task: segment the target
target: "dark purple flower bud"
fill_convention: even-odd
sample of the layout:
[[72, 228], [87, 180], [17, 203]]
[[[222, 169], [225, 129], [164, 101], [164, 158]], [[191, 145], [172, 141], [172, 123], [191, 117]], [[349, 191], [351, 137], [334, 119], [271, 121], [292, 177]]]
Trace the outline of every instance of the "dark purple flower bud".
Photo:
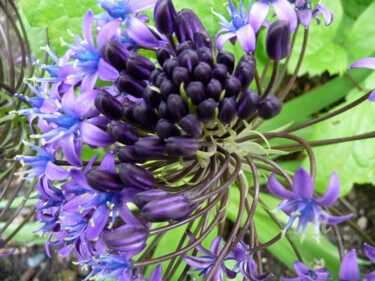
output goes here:
[[237, 114], [239, 118], [247, 120], [248, 119], [255, 113], [258, 107], [260, 99], [258, 93], [250, 89], [248, 89], [242, 93], [238, 101], [237, 102]]
[[155, 3], [154, 14], [154, 18], [156, 27], [160, 33], [167, 35], [172, 35], [174, 31], [174, 18], [176, 17], [177, 13], [171, 0], [158, 0], [156, 4]]
[[116, 251], [125, 252], [129, 252], [129, 251], [138, 253], [142, 251], [146, 245], [147, 238], [148, 236], [148, 232], [147, 228], [143, 225], [139, 224], [134, 225], [130, 224], [126, 224], [112, 231], [105, 231], [102, 237], [107, 247]]
[[245, 62], [240, 62], [236, 67], [234, 75], [238, 78], [241, 83], [242, 87], [242, 89], [247, 89], [254, 78], [256, 69], [256, 64]]
[[217, 106], [217, 102], [212, 98], [209, 98], [199, 104], [198, 109], [198, 114], [200, 119], [204, 121], [208, 121], [212, 120], [215, 116], [215, 111]]
[[148, 157], [155, 156], [164, 156], [165, 152], [165, 143], [159, 137], [155, 136], [151, 136], [149, 137], [145, 137], [137, 141], [134, 145], [136, 151], [139, 155]]
[[242, 85], [239, 79], [236, 77], [232, 75], [225, 80], [224, 88], [226, 92], [224, 96], [229, 97], [233, 96], [237, 97], [241, 90], [242, 86]]
[[188, 216], [191, 212], [190, 203], [188, 198], [184, 196], [179, 194], [180, 195], [172, 195], [168, 197], [151, 201], [142, 207], [141, 211], [141, 215], [145, 217], [148, 221], [153, 222], [161, 222], [173, 220], [180, 220]]
[[146, 103], [155, 108], [157, 108], [160, 103], [162, 97], [160, 93], [153, 89], [149, 86], [147, 86], [143, 92], [143, 98]]
[[223, 64], [216, 64], [213, 69], [212, 72], [213, 78], [214, 78], [218, 80], [223, 83], [226, 79], [228, 75], [228, 71], [227, 67]]
[[161, 94], [164, 99], [167, 99], [168, 95], [169, 95], [173, 93], [178, 93], [179, 91], [178, 87], [170, 80], [165, 79], [161, 84], [160, 89]]
[[192, 72], [196, 65], [200, 62], [199, 59], [197, 52], [193, 50], [185, 50], [178, 56], [180, 65], [187, 68], [190, 71], [188, 72]]
[[272, 23], [268, 31], [266, 39], [266, 50], [267, 54], [270, 59], [278, 61], [288, 56], [290, 52], [290, 25], [288, 21], [278, 20]]
[[154, 178], [152, 173], [146, 169], [137, 165], [128, 163], [121, 163], [120, 166], [119, 174], [121, 179], [123, 183], [130, 187], [134, 187], [139, 189], [146, 190], [154, 186]]
[[161, 85], [165, 80], [169, 80], [169, 78], [166, 72], [162, 71], [164, 72], [162, 72], [154, 78], [155, 82], [154, 84], [155, 84], [159, 89]]
[[240, 59], [238, 63], [239, 64], [243, 62], [244, 62], [256, 65], [256, 61], [253, 55], [249, 54], [245, 55], [243, 55]]
[[103, 90], [102, 89], [95, 99], [95, 105], [98, 111], [104, 115], [108, 118], [114, 120], [118, 120], [122, 118], [123, 116], [123, 107], [122, 105], [117, 99], [107, 92]]
[[134, 116], [135, 121], [145, 129], [147, 130], [151, 130], [155, 128], [157, 120], [157, 117], [154, 111], [150, 106], [145, 103], [138, 103], [134, 108], [133, 114]]
[[177, 51], [177, 55], [181, 54], [183, 51], [191, 49], [192, 50], [196, 49], [195, 48], [195, 46], [193, 42], [189, 40], [188, 41], [182, 42], [178, 47]]
[[177, 57], [173, 57], [166, 60], [163, 65], [163, 70], [171, 77], [172, 77], [174, 68], [180, 65], [179, 63], [179, 59]]
[[182, 137], [171, 137], [166, 140], [166, 144], [165, 149], [168, 155], [175, 156], [193, 156], [195, 155], [197, 150], [200, 148], [201, 144], [198, 140], [194, 138]]
[[205, 99], [205, 87], [203, 83], [198, 81], [194, 81], [190, 83], [189, 84], [185, 91], [186, 91], [186, 93], [191, 99], [193, 103], [197, 105]]
[[132, 123], [136, 123], [135, 119], [134, 118], [134, 112], [135, 104], [124, 104], [123, 107], [123, 115], [126, 119], [128, 121]]
[[168, 107], [166, 102], [162, 101], [161, 102], [158, 107], [158, 118], [161, 119], [169, 119], [171, 116], [168, 110]]
[[201, 136], [202, 134], [203, 124], [199, 118], [195, 115], [193, 114], [189, 114], [180, 119], [179, 124], [184, 131], [188, 134], [195, 138], [197, 138]]
[[187, 68], [183, 67], [175, 67], [172, 74], [173, 82], [178, 86], [180, 86], [181, 83], [184, 83], [185, 87], [190, 82], [189, 71]]
[[118, 174], [116, 173], [105, 172], [105, 171], [91, 169], [85, 174], [88, 184], [94, 189], [100, 192], [119, 192], [125, 187]]
[[152, 71], [148, 79], [150, 82], [156, 85], [156, 76], [157, 78], [159, 74], [163, 73], [163, 70], [160, 68], [156, 68], [156, 69]]
[[218, 117], [220, 121], [224, 124], [228, 124], [232, 121], [236, 114], [236, 102], [234, 97], [228, 97], [230, 98], [225, 98], [220, 102], [219, 109], [219, 115]]
[[217, 63], [225, 65], [227, 68], [229, 73], [232, 73], [234, 69], [235, 59], [234, 55], [232, 53], [224, 51], [220, 51], [217, 56]]
[[157, 49], [156, 54], [157, 59], [160, 65], [162, 66], [166, 60], [170, 58], [175, 56], [176, 55], [175, 51], [171, 48], [171, 46], [167, 44]]
[[134, 145], [129, 145], [125, 146], [118, 147], [115, 149], [115, 153], [120, 161], [126, 163], [143, 163], [147, 161], [148, 160], [147, 157], [139, 155], [136, 151]]
[[282, 103], [280, 99], [276, 96], [274, 95], [270, 95], [261, 101], [258, 107], [258, 114], [261, 118], [266, 120], [274, 117], [280, 113], [282, 108]]
[[139, 54], [134, 52], [133, 52], [129, 54], [129, 55], [126, 62], [126, 69], [128, 73], [135, 77], [142, 80], [143, 79], [148, 79], [148, 78], [151, 73], [155, 68], [155, 65], [150, 61], [146, 58]]
[[167, 192], [159, 189], [152, 189], [150, 190], [149, 190], [137, 193], [134, 197], [134, 201], [137, 206], [141, 209], [146, 203], [156, 200], [168, 197], [171, 195]]
[[122, 73], [119, 78], [118, 77], [117, 83], [121, 90], [135, 97], [139, 98], [143, 97], [142, 96], [143, 91], [147, 85], [144, 81], [137, 79], [130, 75], [125, 73]]
[[205, 62], [200, 62], [195, 68], [193, 72], [193, 80], [198, 81], [200, 81], [206, 84], [210, 81], [212, 77], [212, 73], [210, 65]]
[[207, 96], [212, 98], [216, 101], [219, 101], [222, 90], [223, 90], [222, 85], [217, 79], [211, 79], [211, 81], [207, 84], [206, 88], [206, 92]]
[[193, 41], [194, 39], [194, 33], [203, 29], [205, 29], [199, 18], [195, 13], [195, 12], [190, 9], [185, 8], [179, 12], [175, 18], [174, 23], [174, 30], [179, 42], [183, 42], [188, 40]]
[[173, 136], [180, 136], [181, 134], [180, 130], [171, 122], [165, 119], [160, 119], [157, 123], [156, 127], [156, 131], [158, 135], [161, 139], [166, 139]]
[[212, 39], [210, 35], [207, 31], [208, 30], [201, 30], [199, 31], [194, 33], [194, 37], [195, 45], [197, 49], [199, 48], [206, 47], [212, 50], [213, 48]]
[[101, 49], [101, 54], [102, 58], [110, 64], [120, 72], [126, 69], [126, 59], [128, 55], [130, 52], [123, 44], [115, 40], [109, 40], [107, 43], [103, 44], [103, 45]]
[[173, 118], [177, 120], [188, 114], [188, 106], [185, 100], [179, 95], [175, 94], [172, 94], [168, 96], [167, 104], [168, 110], [168, 111], [172, 117]]
[[202, 47], [204, 48], [199, 48], [197, 51], [199, 57], [201, 61], [205, 62], [211, 66], [213, 66], [214, 58], [212, 50], [206, 47]]
[[108, 128], [107, 129], [108, 134], [118, 142], [119, 142], [126, 145], [131, 145], [135, 143], [138, 139], [138, 137], [130, 127], [120, 122], [111, 122]]

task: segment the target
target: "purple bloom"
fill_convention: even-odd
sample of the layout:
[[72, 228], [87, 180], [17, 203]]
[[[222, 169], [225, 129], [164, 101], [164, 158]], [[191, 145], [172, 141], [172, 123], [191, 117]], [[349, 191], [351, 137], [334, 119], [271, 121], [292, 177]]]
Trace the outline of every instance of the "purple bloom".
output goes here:
[[240, 5], [240, 10], [237, 10], [232, 1], [228, 0], [230, 6], [227, 10], [231, 17], [231, 21], [230, 22], [221, 15], [217, 13], [213, 12], [213, 13], [220, 18], [221, 22], [219, 23], [222, 27], [219, 31], [216, 37], [216, 41], [217, 47], [220, 51], [223, 47], [224, 43], [230, 39], [232, 43], [237, 37], [240, 44], [244, 51], [248, 53], [254, 51], [256, 44], [256, 39], [255, 35], [258, 31], [264, 22], [266, 17], [262, 20], [257, 17], [251, 18], [252, 11], [246, 12], [243, 4], [243, 0], [241, 0]]
[[338, 177], [336, 173], [332, 173], [328, 189], [325, 195], [318, 199], [313, 197], [314, 187], [312, 179], [306, 170], [301, 166], [296, 173], [293, 182], [293, 191], [285, 189], [277, 180], [274, 174], [272, 174], [268, 181], [267, 186], [272, 195], [285, 199], [277, 208], [285, 212], [290, 218], [286, 226], [284, 231], [287, 231], [293, 224], [297, 217], [299, 220], [298, 225], [296, 230], [297, 234], [302, 227], [302, 233], [305, 234], [309, 222], [313, 222], [316, 226], [316, 234], [318, 238], [320, 234], [319, 227], [322, 222], [328, 224], [335, 224], [340, 223], [352, 217], [353, 214], [339, 217], [331, 216], [319, 207], [324, 206], [330, 206], [335, 203], [338, 198], [340, 186]]
[[34, 168], [31, 169], [24, 172], [20, 172], [19, 174], [28, 174], [24, 179], [28, 179], [36, 177], [45, 175], [46, 178], [50, 180], [56, 180], [61, 181], [67, 179], [69, 176], [69, 172], [57, 165], [53, 163], [56, 160], [54, 156], [54, 152], [49, 146], [45, 149], [36, 146], [28, 142], [24, 142], [24, 144], [32, 148], [39, 153], [39, 155], [33, 156], [27, 156], [17, 155], [15, 159], [16, 160], [20, 161], [25, 164]]
[[[365, 58], [358, 61], [351, 65], [349, 68], [367, 68], [375, 70], [375, 58], [371, 57], [367, 58]], [[368, 100], [375, 101], [375, 88], [370, 95]]]
[[296, 1], [296, 9], [298, 18], [302, 25], [307, 29], [308, 29], [312, 18], [316, 18], [316, 19], [319, 25], [320, 21], [317, 17], [322, 14], [324, 19], [326, 26], [332, 23], [333, 19], [333, 13], [328, 9], [324, 8], [323, 4], [318, 4], [313, 10], [310, 2], [306, 0], [301, 0], [303, 1]]
[[232, 254], [233, 258], [237, 261], [237, 263], [234, 268], [234, 270], [240, 269], [239, 270], [243, 276], [247, 281], [255, 280], [256, 281], [261, 281], [266, 280], [274, 276], [272, 273], [266, 274], [259, 274], [256, 267], [256, 264], [253, 258], [253, 255], [248, 253], [249, 249], [250, 249], [249, 245], [246, 245], [243, 241], [239, 241], [241, 242], [235, 246], [234, 253]]
[[101, 27], [96, 39], [97, 47], [95, 45], [93, 39], [93, 29], [94, 15], [90, 9], [83, 20], [82, 28], [83, 40], [77, 35], [74, 45], [66, 44], [74, 53], [69, 57], [75, 59], [75, 61], [66, 63], [59, 72], [59, 77], [64, 81], [71, 78], [83, 77], [81, 88], [82, 92], [93, 89], [98, 76], [102, 81], [112, 81], [116, 80], [119, 74], [117, 70], [103, 59], [101, 57], [100, 50], [105, 43], [112, 38], [118, 36], [117, 31], [121, 24], [121, 22], [117, 20], [112, 21], [106, 24]]
[[[210, 271], [217, 258], [221, 251], [222, 245], [222, 238], [218, 235], [212, 242], [209, 250], [206, 249], [199, 245], [195, 247], [201, 253], [205, 256], [198, 257], [189, 255], [185, 255], [184, 260], [186, 262], [191, 266], [197, 268], [193, 271], [201, 271], [199, 275], [207, 275]], [[233, 279], [236, 275], [235, 272], [229, 269], [223, 263], [215, 269], [215, 274], [214, 272], [212, 280], [219, 281], [224, 281], [223, 271], [229, 279]], [[195, 240], [193, 236], [189, 234], [190, 240]]]
[[284, 277], [283, 281], [324, 281], [328, 279], [331, 279], [332, 277], [330, 273], [327, 269], [323, 268], [312, 270], [302, 263], [303, 262], [296, 261], [293, 264], [296, 274], [297, 272], [298, 277], [290, 279], [285, 279]]
[[55, 148], [62, 147], [64, 155], [69, 163], [76, 166], [81, 166], [80, 156], [82, 149], [82, 142], [92, 146], [104, 146], [112, 144], [114, 141], [108, 134], [94, 125], [97, 120], [92, 109], [97, 92], [95, 89], [84, 93], [78, 96], [75, 93], [73, 88], [63, 95], [60, 111], [53, 114], [45, 114], [41, 113], [36, 115], [48, 123], [48, 125], [43, 129], [41, 128], [45, 133], [37, 137], [46, 138], [46, 143], [51, 143]]

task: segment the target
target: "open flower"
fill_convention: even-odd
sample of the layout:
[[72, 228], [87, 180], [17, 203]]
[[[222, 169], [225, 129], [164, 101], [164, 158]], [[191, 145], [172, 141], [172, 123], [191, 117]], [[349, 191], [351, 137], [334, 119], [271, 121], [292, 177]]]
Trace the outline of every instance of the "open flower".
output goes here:
[[329, 206], [333, 205], [339, 197], [340, 187], [338, 176], [335, 172], [331, 174], [330, 182], [326, 194], [320, 198], [313, 198], [314, 188], [312, 178], [304, 168], [300, 167], [297, 171], [294, 178], [292, 186], [293, 190], [291, 191], [284, 188], [277, 180], [274, 174], [272, 174], [268, 181], [267, 185], [269, 190], [273, 195], [283, 199], [285, 199], [277, 208], [285, 212], [290, 218], [284, 230], [287, 231], [293, 224], [297, 217], [299, 220], [298, 225], [296, 230], [297, 234], [302, 227], [302, 233], [305, 234], [309, 222], [313, 222], [316, 226], [316, 233], [318, 238], [320, 234], [319, 227], [322, 222], [328, 224], [338, 224], [352, 217], [353, 214], [339, 217], [331, 216], [319, 207]]
[[293, 264], [296, 273], [297, 273], [298, 277], [290, 279], [283, 279], [283, 281], [324, 281], [333, 277], [331, 275], [330, 273], [327, 269], [323, 268], [312, 270], [306, 266], [306, 265], [301, 262], [297, 261], [296, 260]]

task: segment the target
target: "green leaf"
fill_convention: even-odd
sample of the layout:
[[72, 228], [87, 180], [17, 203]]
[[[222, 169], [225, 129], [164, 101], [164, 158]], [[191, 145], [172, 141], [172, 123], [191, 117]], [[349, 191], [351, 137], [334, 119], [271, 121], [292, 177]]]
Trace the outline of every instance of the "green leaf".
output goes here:
[[63, 55], [66, 49], [66, 47], [61, 46], [60, 37], [67, 42], [72, 42], [73, 38], [67, 32], [68, 29], [75, 34], [80, 33], [82, 20], [88, 9], [92, 9], [95, 13], [99, 13], [103, 11], [98, 6], [96, 0], [67, 0], [57, 1], [43, 0], [39, 1], [31, 0], [18, 0], [21, 8], [27, 19], [30, 26], [33, 27], [48, 27], [48, 35], [51, 42], [52, 49], [59, 55]]
[[[352, 188], [354, 183], [362, 184], [367, 183], [375, 184], [375, 139], [363, 140], [319, 147], [314, 148], [314, 151], [317, 163], [317, 169], [316, 190], [323, 192], [326, 190], [329, 180], [330, 175], [333, 171], [337, 171], [341, 182], [341, 195], [346, 195]], [[365, 101], [360, 105], [337, 117], [327, 120], [320, 124], [313, 126], [314, 131], [309, 141], [338, 138], [338, 136], [342, 137], [358, 135], [372, 131], [373, 126], [375, 122], [375, 103], [369, 101]], [[304, 164], [308, 165], [306, 159]]]
[[375, 36], [373, 36], [375, 33], [375, 22], [374, 18], [375, 12], [375, 2], [371, 0], [372, 4], [368, 6], [355, 22], [352, 27], [348, 33], [342, 46], [349, 51], [351, 58], [351, 63], [361, 58], [367, 57], [374, 51], [375, 41]]

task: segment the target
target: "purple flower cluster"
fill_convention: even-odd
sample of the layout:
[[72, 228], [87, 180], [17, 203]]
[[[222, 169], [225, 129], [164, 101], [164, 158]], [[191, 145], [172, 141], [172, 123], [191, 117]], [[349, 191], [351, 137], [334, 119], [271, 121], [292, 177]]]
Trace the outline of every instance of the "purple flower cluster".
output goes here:
[[[97, 0], [105, 12], [96, 16], [90, 9], [83, 19], [82, 36], [77, 35], [73, 44], [65, 44], [69, 49], [61, 59], [46, 48], [55, 65], [41, 65], [52, 77], [35, 79], [39, 86], [28, 85], [36, 96], [31, 98], [19, 96], [30, 104], [31, 108], [20, 110], [19, 114], [27, 115], [32, 132], [37, 118], [38, 133], [31, 136], [40, 139], [41, 147], [25, 143], [37, 152], [37, 156], [17, 156], [16, 159], [33, 168], [23, 173], [29, 178], [38, 177], [37, 188], [40, 200], [37, 204], [37, 218], [42, 225], [38, 232], [48, 233], [47, 252], [54, 246], [64, 258], [73, 251], [80, 264], [89, 266], [93, 270], [85, 280], [112, 278], [119, 280], [145, 280], [143, 267], [148, 265], [159, 264], [150, 275], [149, 281], [162, 281], [162, 267], [160, 262], [179, 256], [208, 280], [224, 280], [224, 275], [231, 279], [239, 275], [248, 280], [266, 280], [274, 275], [259, 273], [254, 258], [253, 246], [243, 242], [244, 233], [224, 245], [221, 235], [214, 239], [209, 251], [198, 245], [207, 234], [197, 239], [189, 233], [190, 239], [201, 256], [187, 254], [188, 249], [149, 261], [139, 260], [139, 256], [149, 257], [154, 249], [153, 236], [198, 219], [204, 234], [207, 226], [206, 220], [217, 204], [228, 199], [228, 188], [240, 174], [242, 164], [235, 152], [237, 138], [255, 120], [268, 120], [279, 114], [282, 108], [282, 100], [271, 91], [272, 83], [263, 94], [260, 86], [255, 90], [250, 88], [251, 83], [258, 78], [256, 60], [252, 53], [256, 49], [258, 32], [267, 31], [266, 54], [276, 64], [290, 55], [290, 36], [300, 22], [307, 28], [311, 18], [323, 13], [327, 25], [333, 20], [331, 14], [320, 4], [312, 9], [307, 1], [265, 0], [255, 2], [246, 12], [241, 0], [240, 10], [229, 0], [230, 21], [219, 15], [221, 28], [214, 41], [193, 10], [187, 8], [177, 12], [171, 0]], [[301, 168], [296, 172], [292, 192], [283, 187], [272, 174], [267, 185], [272, 194], [286, 200], [278, 207], [291, 217], [285, 231], [299, 218], [298, 231], [301, 227], [304, 234], [308, 222], [315, 222], [318, 231], [321, 223], [335, 224], [348, 219], [351, 215], [338, 218], [329, 215], [320, 207], [332, 205], [338, 199], [339, 187], [337, 175], [333, 173], [327, 194], [318, 199], [313, 197], [313, 179]], [[295, 263], [298, 275], [309, 275], [311, 280], [322, 280], [330, 275], [325, 271], [311, 271], [301, 264]], [[221, 50], [227, 40], [234, 44], [237, 38], [245, 53], [236, 61], [234, 54]], [[97, 155], [87, 162], [82, 160], [84, 147], [101, 151], [104, 155], [99, 162]], [[139, 13], [154, 7], [155, 28], [148, 26], [149, 18]], [[271, 23], [265, 20], [272, 5], [278, 19]], [[155, 55], [152, 59], [142, 54], [143, 48]], [[229, 261], [236, 261], [232, 270], [225, 265]], [[219, 210], [216, 223], [222, 218], [224, 212]], [[257, 143], [250, 143], [249, 147], [256, 147]]]

